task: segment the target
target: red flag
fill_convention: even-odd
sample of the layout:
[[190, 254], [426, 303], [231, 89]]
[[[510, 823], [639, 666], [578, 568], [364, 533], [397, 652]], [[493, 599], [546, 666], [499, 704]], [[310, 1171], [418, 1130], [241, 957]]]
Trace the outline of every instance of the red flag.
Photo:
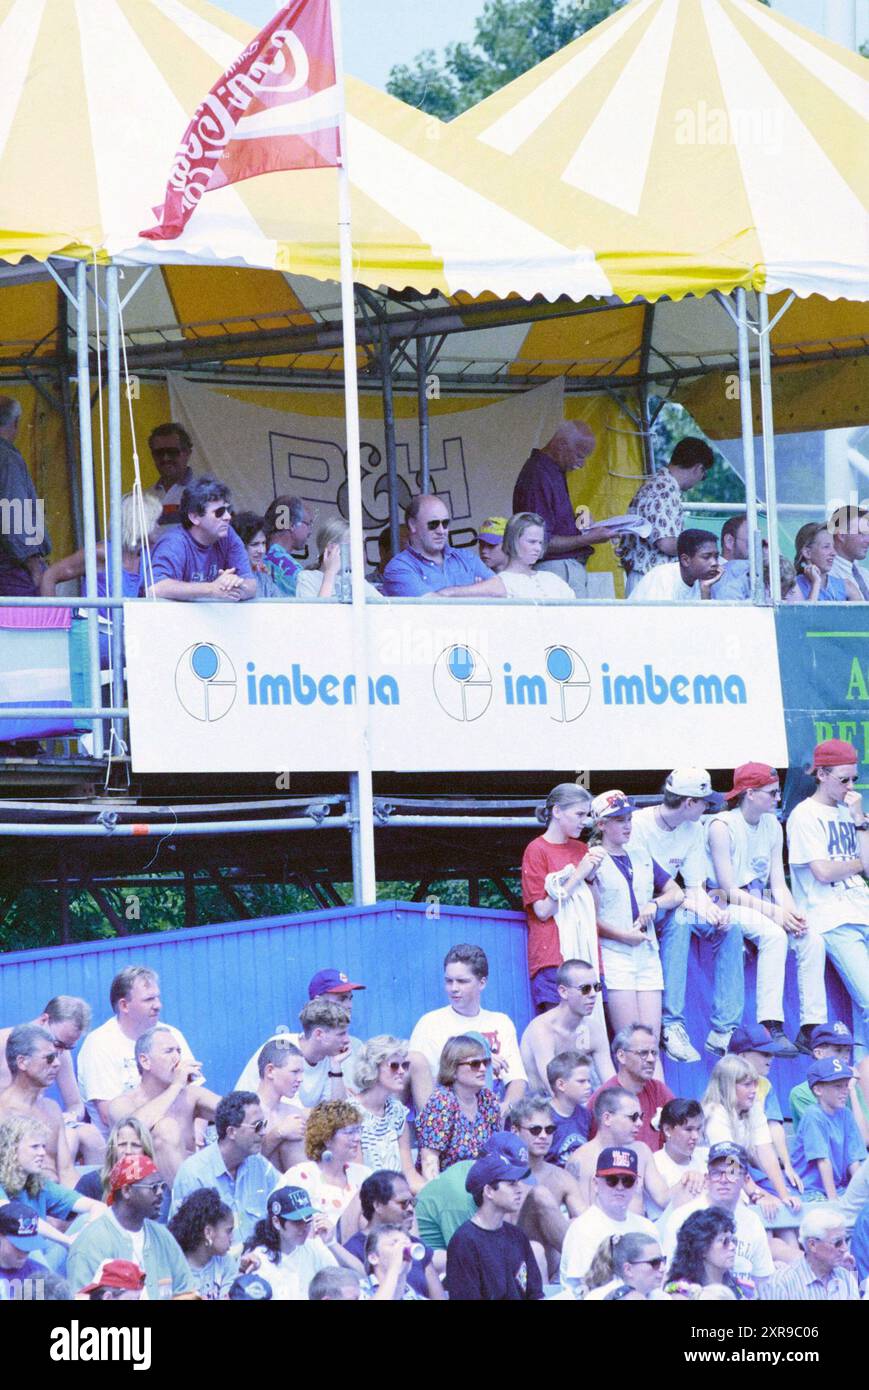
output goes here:
[[331, 27], [330, 0], [291, 0], [244, 50], [198, 106], [173, 161], [163, 206], [154, 208], [160, 224], [139, 234], [147, 239], [173, 239], [180, 235], [205, 192], [268, 172], [334, 166], [340, 162], [339, 105]]

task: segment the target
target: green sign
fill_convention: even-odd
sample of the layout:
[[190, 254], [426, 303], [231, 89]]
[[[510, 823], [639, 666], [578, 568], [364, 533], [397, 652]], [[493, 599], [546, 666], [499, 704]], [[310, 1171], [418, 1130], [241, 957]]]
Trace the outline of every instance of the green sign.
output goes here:
[[831, 738], [845, 739], [856, 746], [860, 760], [860, 786], [869, 788], [869, 604], [802, 604], [783, 605], [776, 611], [776, 628], [790, 767], [807, 766], [815, 743]]

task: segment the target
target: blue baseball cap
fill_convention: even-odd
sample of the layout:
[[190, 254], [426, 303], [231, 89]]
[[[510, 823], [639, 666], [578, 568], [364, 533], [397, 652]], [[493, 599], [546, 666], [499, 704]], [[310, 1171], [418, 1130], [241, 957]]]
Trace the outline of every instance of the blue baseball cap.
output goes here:
[[283, 1220], [300, 1221], [312, 1218], [315, 1214], [309, 1194], [305, 1189], [295, 1186], [284, 1186], [273, 1191], [268, 1198], [268, 1213], [272, 1216], [277, 1216]]
[[232, 1300], [250, 1300], [263, 1301], [272, 1299], [273, 1293], [270, 1283], [260, 1276], [255, 1274], [246, 1274], [236, 1277], [229, 1289], [228, 1298]]
[[23, 1202], [13, 1200], [0, 1205], [0, 1234], [20, 1251], [32, 1251], [41, 1245], [42, 1241], [38, 1234], [38, 1220], [36, 1210]]
[[822, 1058], [814, 1061], [808, 1069], [807, 1080], [810, 1087], [819, 1084], [844, 1081], [849, 1082], [852, 1077], [852, 1070], [847, 1064], [837, 1058]]
[[466, 1176], [465, 1187], [469, 1193], [480, 1193], [486, 1185], [501, 1181], [518, 1181], [526, 1179], [530, 1173], [527, 1149], [515, 1134], [497, 1133], [488, 1141], [484, 1155], [476, 1160]]
[[[748, 1051], [754, 1051], [765, 1055], [776, 1056], [781, 1050], [781, 1045], [772, 1036], [768, 1029], [761, 1024], [748, 1024], [737, 1027], [731, 1036], [728, 1046], [728, 1052], [735, 1054], [741, 1054]], [[787, 1044], [786, 1046], [789, 1055], [793, 1051]]]
[[853, 1036], [844, 1023], [838, 1021], [832, 1024], [826, 1023], [818, 1025], [813, 1029], [811, 1036], [811, 1043], [812, 1047], [823, 1044], [846, 1046], [853, 1048], [854, 1044]]
[[748, 1171], [749, 1167], [749, 1160], [745, 1149], [740, 1145], [731, 1141], [722, 1141], [710, 1147], [707, 1158], [707, 1166], [716, 1162], [734, 1160], [739, 1163], [743, 1170]]
[[345, 972], [334, 969], [327, 969], [317, 972], [312, 978], [308, 987], [309, 1001], [327, 993], [344, 993], [367, 988], [363, 984], [351, 982]]

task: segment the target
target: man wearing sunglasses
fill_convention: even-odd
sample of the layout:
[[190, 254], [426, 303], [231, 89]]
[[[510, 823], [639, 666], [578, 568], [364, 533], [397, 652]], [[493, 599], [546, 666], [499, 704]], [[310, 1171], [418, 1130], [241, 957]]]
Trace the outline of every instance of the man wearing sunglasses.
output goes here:
[[800, 1222], [799, 1237], [804, 1253], [802, 1258], [777, 1272], [770, 1280], [764, 1291], [764, 1298], [771, 1300], [826, 1301], [857, 1301], [859, 1297], [853, 1258], [849, 1251], [849, 1243], [841, 1210], [830, 1202], [807, 1207]]
[[[97, 1128], [87, 1122], [87, 1111], [79, 1089], [72, 1058], [75, 1048], [91, 1026], [91, 1007], [83, 998], [59, 994], [48, 1001], [40, 1015], [31, 1022], [48, 1031], [61, 1058], [56, 1084], [64, 1110], [64, 1120], [73, 1161], [83, 1165], [100, 1164], [105, 1151], [104, 1142]], [[11, 1077], [5, 1058], [5, 1048], [12, 1028], [2, 1028], [0, 1032], [0, 1093], [11, 1083]]]
[[[393, 1228], [399, 1227], [413, 1240], [415, 1235], [415, 1199], [403, 1174], [396, 1171], [379, 1169], [369, 1175], [362, 1184], [359, 1193], [360, 1206], [366, 1229], [358, 1231], [344, 1243], [344, 1249], [364, 1263], [365, 1257], [366, 1236], [383, 1227]], [[407, 1274], [407, 1283], [420, 1298], [441, 1300], [445, 1297], [439, 1274], [445, 1267], [445, 1255], [440, 1251], [436, 1258], [434, 1250], [417, 1239], [414, 1242], [414, 1256]]]
[[62, 1112], [56, 1103], [44, 1094], [58, 1079], [61, 1053], [48, 1030], [35, 1025], [25, 1024], [12, 1029], [6, 1042], [6, 1062], [12, 1078], [10, 1084], [0, 1095], [0, 1121], [17, 1114], [41, 1121], [49, 1131], [45, 1175], [67, 1187], [75, 1187], [76, 1177], [67, 1140]]
[[590, 1050], [590, 1035], [588, 1021], [602, 987], [596, 970], [589, 962], [575, 959], [566, 961], [558, 968], [555, 981], [560, 1002], [554, 1007], [536, 1016], [527, 1026], [521, 1038], [520, 1051], [530, 1087], [537, 1091], [548, 1091], [547, 1068], [555, 1056], [569, 1051], [587, 1054]]
[[588, 1209], [570, 1223], [563, 1245], [560, 1269], [561, 1283], [566, 1288], [572, 1288], [585, 1277], [600, 1243], [614, 1234], [641, 1233], [656, 1241], [657, 1234], [651, 1221], [629, 1208], [639, 1181], [637, 1153], [631, 1148], [606, 1147], [598, 1154], [593, 1181], [593, 1203]]
[[652, 1125], [653, 1118], [668, 1101], [674, 1099], [672, 1091], [661, 1081], [654, 1078], [659, 1059], [658, 1039], [654, 1032], [644, 1024], [632, 1024], [618, 1032], [612, 1040], [611, 1051], [616, 1071], [592, 1097], [588, 1103], [592, 1110], [599, 1093], [609, 1087], [618, 1086], [635, 1096], [642, 1119], [637, 1136], [653, 1153], [663, 1145], [663, 1136]]
[[190, 461], [192, 453], [192, 442], [188, 432], [172, 421], [156, 426], [149, 436], [148, 444], [159, 478], [153, 489], [163, 501], [163, 510], [159, 522], [160, 526], [176, 524], [180, 521], [180, 505], [183, 489], [194, 479]]
[[192, 1274], [183, 1253], [172, 1235], [158, 1220], [166, 1185], [153, 1161], [145, 1155], [132, 1155], [121, 1158], [111, 1171], [106, 1199], [109, 1210], [91, 1221], [73, 1241], [68, 1257], [67, 1277], [72, 1289], [81, 1289], [91, 1283], [102, 1264], [108, 1260], [121, 1259], [133, 1262], [145, 1271], [145, 1298], [150, 1301], [168, 1299], [193, 1290]]
[[761, 1294], [775, 1271], [775, 1265], [766, 1231], [754, 1207], [742, 1199], [748, 1175], [749, 1161], [744, 1149], [736, 1143], [725, 1141], [710, 1146], [709, 1152], [705, 1194], [674, 1209], [670, 1207], [659, 1220], [658, 1225], [663, 1250], [671, 1259], [675, 1251], [678, 1232], [683, 1222], [694, 1211], [716, 1206], [726, 1211], [734, 1219], [737, 1242], [733, 1273], [751, 1278]]
[[[865, 877], [869, 871], [869, 821], [857, 788], [859, 755], [852, 743], [832, 738], [816, 745], [811, 766], [818, 783], [813, 794], [794, 807], [787, 824], [789, 855], [794, 897], [798, 910], [806, 916], [810, 931], [822, 935], [827, 956], [834, 965], [852, 999], [855, 1052], [858, 1059], [869, 1051], [869, 889]], [[812, 1045], [802, 1031], [796, 1042]]]
[[574, 1152], [566, 1163], [567, 1170], [578, 1181], [583, 1201], [589, 1203], [594, 1198], [594, 1177], [601, 1152], [609, 1148], [624, 1149], [633, 1153], [637, 1160], [638, 1183], [630, 1201], [631, 1208], [638, 1213], [644, 1212], [644, 1197], [646, 1192], [660, 1209], [670, 1201], [668, 1187], [653, 1163], [650, 1147], [639, 1138], [642, 1127], [642, 1111], [638, 1097], [631, 1091], [614, 1084], [601, 1090], [590, 1104], [595, 1132], [593, 1138]]
[[182, 1162], [173, 1184], [170, 1216], [174, 1216], [186, 1196], [200, 1187], [216, 1188], [221, 1198], [233, 1211], [236, 1237], [245, 1240], [251, 1235], [257, 1222], [266, 1216], [268, 1196], [274, 1186], [275, 1169], [261, 1154], [267, 1122], [256, 1093], [236, 1090], [223, 1097], [217, 1107], [214, 1120], [218, 1142], [206, 1146]]
[[585, 1208], [579, 1185], [574, 1177], [564, 1169], [547, 1161], [557, 1127], [549, 1106], [549, 1098], [542, 1094], [525, 1096], [511, 1108], [509, 1115], [510, 1128], [527, 1148], [531, 1187], [521, 1207], [519, 1224], [531, 1241], [537, 1241], [544, 1247], [551, 1276], [557, 1271], [569, 1218], [579, 1216]]
[[408, 545], [385, 566], [383, 592], [387, 597], [438, 595], [439, 591], [473, 584], [493, 578], [493, 572], [482, 562], [474, 548], [457, 549], [449, 544], [450, 513], [444, 501], [436, 494], [418, 494], [411, 501], [405, 513], [409, 536]]
[[181, 525], [167, 528], [157, 541], [152, 552], [153, 583], [149, 590], [150, 596], [188, 602], [207, 601], [238, 602], [256, 597], [256, 585], [246, 548], [231, 526], [232, 507], [229, 487], [213, 477], [203, 476], [192, 480], [183, 490], [180, 506]]

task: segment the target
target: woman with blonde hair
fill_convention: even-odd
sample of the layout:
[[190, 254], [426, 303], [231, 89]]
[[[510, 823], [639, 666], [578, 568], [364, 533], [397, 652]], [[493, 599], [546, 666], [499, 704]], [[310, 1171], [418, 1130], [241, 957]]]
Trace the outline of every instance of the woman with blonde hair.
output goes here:
[[442, 1050], [437, 1084], [417, 1118], [417, 1132], [421, 1173], [424, 1181], [437, 1177], [438, 1173], [460, 1161], [481, 1157], [489, 1138], [502, 1127], [500, 1105], [493, 1091], [486, 1086], [487, 1072], [491, 1059], [490, 1051], [480, 1034], [468, 1033], [448, 1039]]
[[795, 552], [796, 586], [802, 598], [810, 602], [833, 601], [862, 601], [862, 597], [856, 584], [850, 579], [841, 579], [831, 573], [836, 557], [833, 537], [824, 522], [810, 522], [800, 528], [795, 539]]
[[407, 1122], [409, 1111], [400, 1099], [405, 1089], [409, 1073], [408, 1042], [389, 1035], [378, 1035], [365, 1043], [355, 1057], [354, 1083], [357, 1091], [351, 1098], [359, 1110], [362, 1118], [361, 1148], [363, 1161], [372, 1171], [383, 1170], [403, 1173], [412, 1191], [418, 1191], [424, 1184], [414, 1166]]
[[54, 1269], [61, 1266], [65, 1257], [56, 1247], [69, 1247], [72, 1238], [47, 1222], [48, 1216], [67, 1222], [80, 1213], [97, 1214], [106, 1209], [103, 1204], [55, 1182], [46, 1176], [48, 1129], [39, 1119], [31, 1116], [13, 1115], [0, 1122], [0, 1201], [18, 1201], [33, 1209], [38, 1219], [38, 1234], [42, 1256]]
[[532, 601], [543, 599], [560, 599], [574, 602], [576, 596], [565, 580], [549, 570], [540, 570], [537, 565], [545, 556], [547, 545], [546, 523], [540, 515], [530, 512], [520, 512], [513, 515], [507, 524], [502, 543], [503, 552], [508, 558], [506, 566], [491, 578], [471, 585], [450, 586], [440, 591], [444, 597], [509, 598]]
[[[296, 587], [296, 597], [303, 599], [323, 598], [336, 596], [349, 599], [349, 594], [340, 593], [341, 545], [349, 545], [350, 528], [347, 522], [338, 514], [326, 519], [318, 528], [315, 539], [317, 558], [309, 563], [298, 575]], [[378, 599], [382, 597], [372, 585], [365, 580], [364, 589], [366, 597]]]
[[797, 1194], [788, 1190], [773, 1144], [763, 1108], [757, 1098], [759, 1075], [755, 1067], [740, 1055], [731, 1053], [718, 1061], [712, 1071], [702, 1103], [705, 1120], [706, 1141], [707, 1145], [729, 1142], [741, 1145], [749, 1160], [749, 1174], [745, 1189], [750, 1201], [759, 1204], [766, 1223], [775, 1226], [788, 1221], [792, 1212], [799, 1210], [801, 1203]]

